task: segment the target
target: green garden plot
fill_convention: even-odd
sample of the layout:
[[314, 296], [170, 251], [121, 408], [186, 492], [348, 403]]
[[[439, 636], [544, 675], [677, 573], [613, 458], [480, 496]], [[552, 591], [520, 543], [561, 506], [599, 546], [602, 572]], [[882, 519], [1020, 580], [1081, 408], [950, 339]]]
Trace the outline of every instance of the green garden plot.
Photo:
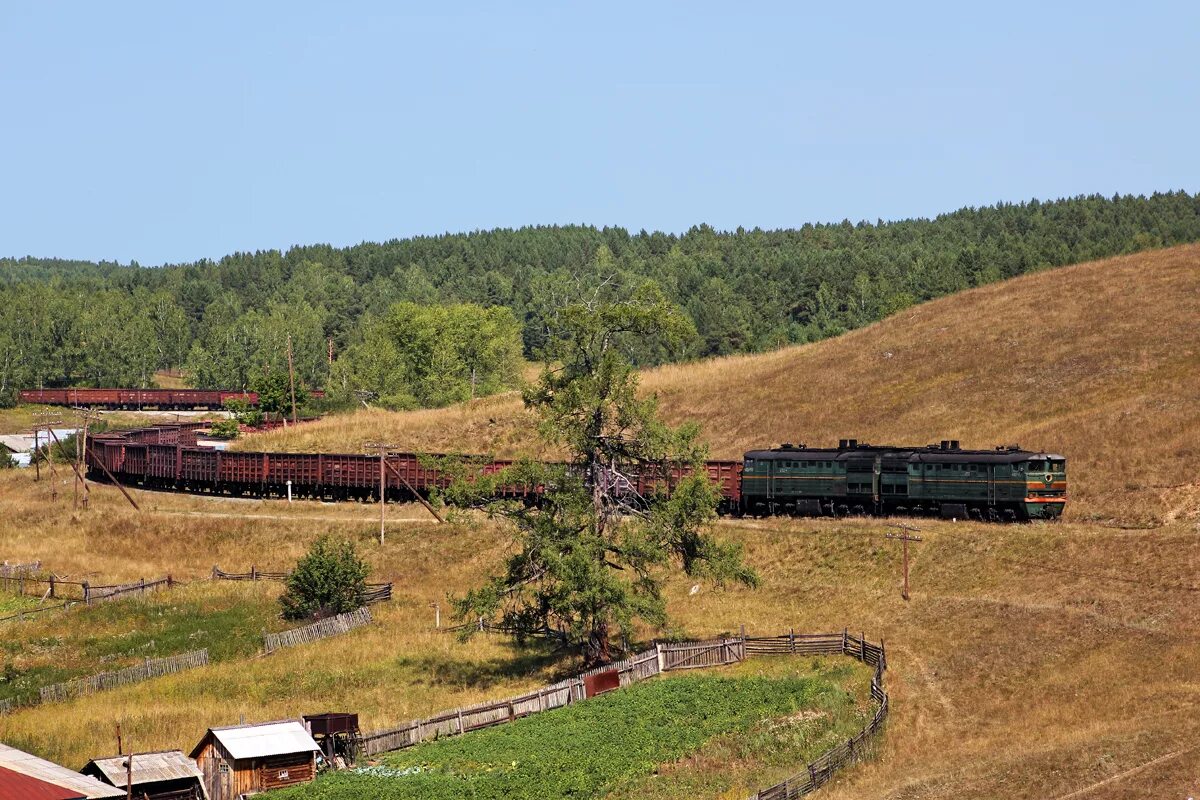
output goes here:
[[[338, 800], [367, 797], [389, 800], [512, 799], [525, 798], [677, 797], [670, 782], [654, 778], [678, 760], [701, 754], [730, 759], [732, 769], [747, 778], [771, 779], [784, 748], [789, 769], [860, 730], [870, 712], [854, 698], [864, 694], [847, 689], [849, 681], [866, 684], [870, 672], [854, 664], [821, 660], [801, 662], [791, 658], [772, 658], [718, 673], [691, 673], [650, 680], [574, 705], [525, 718], [508, 725], [449, 738], [384, 756], [381, 764], [356, 771], [330, 774], [312, 784], [277, 793], [278, 800]], [[722, 775], [707, 775], [705, 789], [721, 789]], [[762, 769], [745, 775], [748, 764]]]

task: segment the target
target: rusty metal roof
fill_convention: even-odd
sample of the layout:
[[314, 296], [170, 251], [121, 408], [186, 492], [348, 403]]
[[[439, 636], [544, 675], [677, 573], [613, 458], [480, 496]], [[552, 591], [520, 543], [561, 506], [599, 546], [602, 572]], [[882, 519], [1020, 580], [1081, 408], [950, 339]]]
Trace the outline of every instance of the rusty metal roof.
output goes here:
[[235, 760], [316, 751], [320, 748], [302, 724], [295, 720], [280, 721], [211, 729], [192, 752], [192, 758], [198, 755], [208, 735], [214, 736]]
[[8, 770], [74, 791], [77, 797], [84, 797], [90, 800], [97, 798], [124, 797], [125, 792], [67, 768], [4, 744], [0, 742], [0, 766]]
[[1, 767], [0, 768], [0, 800], [83, 800], [85, 796], [76, 791]]
[[[132, 754], [132, 781], [134, 786], [142, 784], [181, 779], [202, 779], [202, 774], [195, 761], [178, 750], [143, 753]], [[107, 781], [115, 786], [122, 787], [126, 785], [127, 776], [125, 763], [130, 755], [119, 755], [94, 759], [83, 768], [83, 772], [92, 774], [93, 770], [102, 774]]]

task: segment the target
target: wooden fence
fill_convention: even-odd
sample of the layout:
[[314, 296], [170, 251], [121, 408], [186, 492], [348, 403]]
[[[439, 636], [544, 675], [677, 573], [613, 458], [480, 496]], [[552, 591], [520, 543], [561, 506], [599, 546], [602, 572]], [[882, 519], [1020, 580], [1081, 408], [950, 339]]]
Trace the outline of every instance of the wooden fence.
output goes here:
[[829, 634], [786, 634], [781, 636], [748, 638], [743, 636], [685, 643], [663, 643], [619, 662], [590, 670], [560, 682], [512, 698], [453, 710], [362, 736], [363, 753], [368, 756], [409, 747], [421, 742], [507, 723], [546, 710], [563, 707], [586, 699], [585, 678], [615, 669], [622, 687], [667, 671], [732, 664], [753, 655], [848, 655], [875, 667], [870, 691], [877, 708], [870, 722], [856, 735], [805, 765], [805, 771], [775, 786], [757, 792], [749, 800], [785, 800], [806, 795], [830, 780], [836, 770], [868, 754], [872, 737], [883, 724], [890, 706], [883, 682], [886, 660], [884, 646], [868, 642], [862, 634], [856, 636], [847, 632]]
[[[212, 580], [225, 580], [246, 581], [269, 580], [282, 581], [287, 579], [291, 573], [283, 572], [258, 570], [256, 566], [252, 566], [250, 571], [245, 573], [230, 573], [222, 570], [214, 564], [212, 571]], [[365, 590], [360, 599], [361, 604], [365, 606], [372, 604], [392, 600], [393, 583], [368, 583]]]
[[162, 588], [169, 589], [174, 588], [175, 580], [169, 575], [160, 579], [147, 581], [143, 578], [136, 582], [125, 584], [94, 586], [85, 581], [83, 585], [84, 603], [89, 604], [116, 599], [134, 594], [143, 595], [147, 592]]
[[115, 599], [135, 594], [141, 595], [161, 588], [172, 589], [176, 583], [170, 575], [157, 580], [148, 581], [143, 578], [136, 582], [113, 585], [93, 585], [86, 581], [77, 581], [62, 579], [50, 572], [47, 577], [39, 576], [40, 561], [32, 564], [15, 565], [7, 563], [0, 565], [0, 588], [16, 594], [40, 597], [43, 603], [50, 598], [64, 601], [52, 605], [19, 611], [0, 618], [0, 622], [21, 621], [39, 614], [56, 610], [66, 611], [80, 603], [87, 604]]
[[41, 703], [64, 701], [68, 699], [123, 686], [153, 678], [175, 673], [185, 670], [207, 665], [209, 661], [207, 648], [195, 651], [157, 659], [146, 659], [143, 663], [122, 669], [98, 674], [62, 683], [41, 687], [39, 691], [39, 699]]
[[854, 736], [830, 749], [806, 765], [803, 771], [776, 785], [756, 792], [748, 800], [788, 800], [812, 793], [829, 781], [838, 769], [865, 757], [871, 752], [871, 740], [884, 723], [889, 711], [889, 698], [884, 688], [884, 673], [886, 669], [886, 653], [882, 642], [878, 645], [867, 641], [864, 634], [854, 635], [845, 630], [840, 634], [796, 634], [792, 632], [782, 636], [759, 638], [745, 638], [746, 654], [847, 655], [874, 667], [870, 690], [871, 698], [877, 705], [871, 721]]
[[9, 713], [20, 707], [31, 706], [53, 702], [59, 702], [105, 690], [128, 685], [142, 681], [206, 665], [209, 661], [207, 648], [195, 651], [157, 659], [145, 659], [142, 663], [118, 670], [104, 672], [56, 684], [40, 687], [37, 696], [24, 699], [12, 698], [0, 700], [0, 715]]
[[354, 611], [320, 620], [316, 622], [278, 633], [268, 633], [264, 635], [264, 652], [268, 654], [282, 648], [294, 646], [346, 633], [355, 628], [368, 624], [372, 621], [370, 610], [364, 607]]

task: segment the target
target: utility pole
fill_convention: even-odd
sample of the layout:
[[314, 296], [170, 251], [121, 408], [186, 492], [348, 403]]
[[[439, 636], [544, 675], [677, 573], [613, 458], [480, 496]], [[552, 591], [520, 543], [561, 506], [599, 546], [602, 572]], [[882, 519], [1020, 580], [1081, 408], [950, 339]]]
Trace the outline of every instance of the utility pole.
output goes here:
[[[51, 433], [54, 425], [63, 425], [63, 420], [59, 412], [41, 412], [34, 414], [35, 426], [33, 430], [34, 438], [34, 450], [32, 456], [35, 466], [35, 480], [40, 481], [40, 464], [39, 457], [41, 450], [41, 433], [43, 428], [47, 431], [46, 444], [46, 453], [45, 457], [52, 479], [54, 475], [50, 444], [52, 437]], [[57, 497], [57, 487], [52, 485], [52, 496]]]
[[93, 420], [100, 421], [101, 416], [95, 409], [76, 406], [72, 409], [80, 417], [82, 430], [81, 439], [78, 435], [76, 440], [80, 443], [77, 476], [83, 487], [83, 498], [82, 503], [85, 510], [89, 507], [90, 497], [90, 488], [86, 479], [86, 468], [88, 439], [90, 424]]
[[293, 362], [292, 338], [289, 333], [287, 340], [287, 351], [292, 413], [292, 419], [293, 425], [297, 425], [297, 411], [295, 387], [295, 380]]
[[385, 541], [386, 509], [386, 457], [388, 450], [395, 449], [397, 445], [381, 441], [372, 441], [364, 443], [364, 447], [371, 450], [378, 450], [379, 456], [379, 482], [380, 526], [379, 538], [381, 546]]
[[893, 524], [888, 526], [899, 529], [900, 533], [886, 533], [884, 538], [902, 541], [903, 549], [903, 582], [902, 599], [909, 601], [909, 563], [908, 546], [909, 542], [922, 542], [920, 537], [910, 535], [910, 533], [919, 532], [919, 528], [903, 524]]

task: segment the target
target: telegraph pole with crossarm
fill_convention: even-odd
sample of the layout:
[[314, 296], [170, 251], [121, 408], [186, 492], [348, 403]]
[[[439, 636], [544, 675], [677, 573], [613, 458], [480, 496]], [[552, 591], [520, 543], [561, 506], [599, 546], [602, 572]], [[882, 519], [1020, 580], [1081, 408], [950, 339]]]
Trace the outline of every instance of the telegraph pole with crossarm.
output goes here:
[[918, 528], [902, 524], [893, 524], [888, 526], [899, 529], [900, 533], [885, 533], [885, 539], [900, 540], [903, 546], [903, 582], [902, 599], [909, 601], [909, 561], [908, 548], [909, 542], [922, 542], [921, 538], [909, 534], [919, 532]]

